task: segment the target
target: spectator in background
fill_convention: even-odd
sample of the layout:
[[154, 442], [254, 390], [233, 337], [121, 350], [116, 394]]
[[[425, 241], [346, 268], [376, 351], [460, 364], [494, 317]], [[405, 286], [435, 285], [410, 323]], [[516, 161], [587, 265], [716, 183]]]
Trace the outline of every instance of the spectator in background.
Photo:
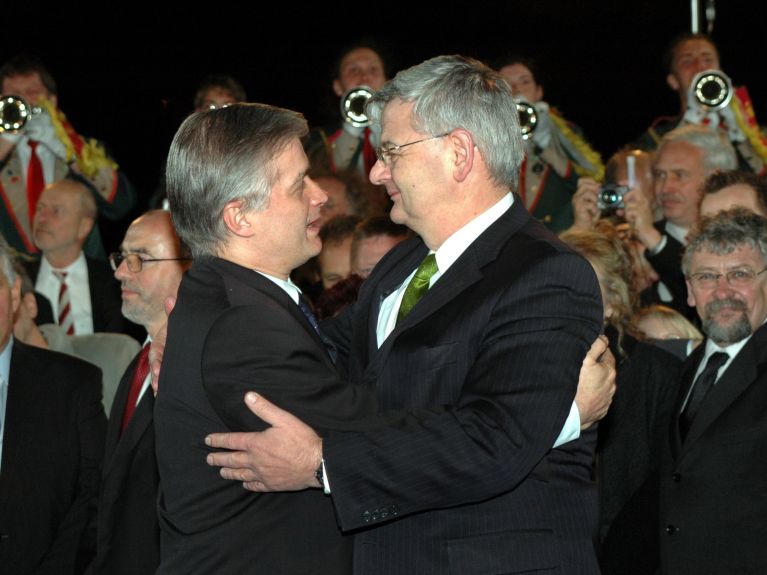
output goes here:
[[[604, 302], [605, 331], [617, 361], [616, 393], [607, 415], [598, 426], [597, 473], [600, 502], [600, 535], [602, 572], [624, 575], [631, 567], [620, 560], [649, 545], [648, 554], [657, 556], [655, 537], [658, 518], [657, 490], [646, 491], [646, 483], [657, 477], [658, 462], [657, 455], [663, 435], [667, 431], [671, 406], [676, 390], [674, 382], [679, 373], [680, 360], [660, 348], [641, 341], [642, 335], [636, 325], [636, 299], [631, 289], [631, 266], [629, 256], [613, 225], [603, 220], [595, 230], [573, 230], [561, 234], [560, 238], [589, 260], [597, 275]], [[612, 527], [616, 519], [633, 527], [630, 531]]]
[[239, 102], [243, 102], [247, 100], [246, 92], [240, 82], [231, 76], [222, 74], [212, 74], [205, 77], [199, 85], [194, 96], [194, 111], [197, 112], [223, 107]]
[[519, 194], [528, 210], [556, 233], [572, 226], [573, 218], [571, 202], [579, 176], [589, 176], [598, 180], [602, 178], [604, 168], [600, 155], [583, 138], [580, 128], [569, 122], [554, 108], [544, 101], [544, 87], [540, 71], [531, 58], [513, 56], [497, 61], [496, 68], [508, 82], [516, 99], [532, 106], [537, 117], [535, 128], [525, 139], [526, 154], [520, 175]]
[[85, 565], [94, 551], [92, 538], [87, 532], [88, 525], [94, 520], [106, 421], [101, 399], [101, 373], [98, 368], [77, 358], [24, 344], [12, 336], [14, 317], [20, 298], [20, 280], [15, 273], [10, 249], [3, 239], [0, 243], [0, 469], [0, 534], [0, 563], [4, 574], [45, 573], [76, 574]]
[[322, 226], [319, 235], [322, 242], [322, 248], [317, 258], [323, 289], [327, 290], [350, 274], [350, 256], [352, 240], [356, 226], [361, 220], [358, 216], [350, 215], [339, 215], [331, 219]]
[[700, 207], [701, 216], [714, 214], [719, 211], [728, 210], [734, 207], [744, 207], [760, 215], [767, 217], [767, 182], [763, 178], [747, 172], [733, 170], [733, 171], [716, 172], [710, 175], [703, 184], [703, 196]]
[[735, 153], [731, 145], [717, 133], [700, 126], [688, 125], [669, 132], [664, 137], [657, 151], [653, 168], [655, 195], [665, 217], [657, 223], [652, 206], [645, 195], [633, 192], [626, 197], [624, 215], [632, 230], [632, 235], [645, 247], [645, 256], [661, 279], [643, 294], [643, 304], [662, 303], [675, 309], [692, 321], [697, 321], [697, 315], [687, 303], [687, 289], [681, 269], [681, 253], [687, 242], [686, 237], [691, 228], [697, 223], [703, 183], [706, 177], [716, 171], [734, 169], [736, 162]]
[[[46, 112], [31, 117], [20, 132], [7, 131], [0, 133], [0, 193], [4, 205], [0, 212], [0, 232], [14, 249], [21, 253], [34, 254], [38, 252], [32, 237], [32, 222], [39, 196], [46, 185], [67, 178], [75, 179], [87, 187], [96, 203], [98, 215], [110, 220], [119, 220], [135, 206], [136, 194], [132, 186], [102, 143], [92, 138], [86, 138], [77, 133], [58, 106], [58, 94], [55, 80], [39, 59], [33, 56], [21, 54], [6, 61], [0, 68], [0, 94], [20, 96], [29, 106], [41, 106]], [[94, 225], [84, 244], [84, 252], [89, 256], [101, 259], [106, 257], [98, 226]]]
[[728, 105], [717, 111], [708, 110], [700, 104], [695, 96], [695, 91], [691, 85], [697, 74], [709, 70], [721, 71], [718, 48], [708, 35], [696, 33], [682, 33], [672, 40], [664, 56], [664, 62], [667, 73], [666, 82], [671, 89], [678, 94], [680, 106], [679, 113], [674, 116], [662, 116], [656, 119], [650, 127], [634, 144], [643, 149], [652, 150], [659, 146], [664, 136], [669, 132], [683, 125], [699, 125], [719, 134], [731, 143], [737, 155], [737, 167], [764, 176], [767, 159], [767, 142], [754, 115], [752, 102], [745, 86], [732, 87], [732, 99]]
[[364, 278], [368, 277], [379, 260], [395, 246], [412, 235], [410, 229], [403, 225], [394, 223], [389, 216], [382, 215], [372, 217], [362, 221], [357, 225], [352, 239], [350, 256], [351, 272]]

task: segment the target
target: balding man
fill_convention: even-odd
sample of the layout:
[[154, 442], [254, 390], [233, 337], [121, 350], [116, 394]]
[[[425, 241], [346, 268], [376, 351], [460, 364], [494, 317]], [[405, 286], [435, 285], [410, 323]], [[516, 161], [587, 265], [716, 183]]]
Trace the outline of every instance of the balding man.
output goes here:
[[158, 481], [153, 420], [154, 395], [151, 390], [147, 363], [147, 356], [151, 340], [166, 321], [164, 302], [166, 297], [175, 296], [183, 273], [189, 264], [167, 211], [158, 210], [146, 213], [133, 222], [128, 229], [119, 252], [110, 255], [111, 262], [122, 288], [122, 311], [125, 317], [143, 326], [149, 334], [144, 348], [128, 367], [117, 390], [109, 418], [98, 511], [97, 556], [89, 573], [138, 575], [154, 573], [159, 563], [159, 529], [156, 511]]
[[120, 312], [119, 288], [110, 271], [106, 262], [87, 257], [83, 251], [83, 246], [95, 223], [97, 211], [95, 201], [90, 191], [80, 182], [68, 178], [49, 185], [43, 192], [38, 202], [33, 222], [33, 236], [35, 244], [42, 254], [40, 260], [27, 265], [28, 272], [35, 283], [35, 290], [45, 296], [51, 303], [54, 320], [70, 335], [76, 334], [80, 335], [98, 332], [125, 332], [127, 328]]

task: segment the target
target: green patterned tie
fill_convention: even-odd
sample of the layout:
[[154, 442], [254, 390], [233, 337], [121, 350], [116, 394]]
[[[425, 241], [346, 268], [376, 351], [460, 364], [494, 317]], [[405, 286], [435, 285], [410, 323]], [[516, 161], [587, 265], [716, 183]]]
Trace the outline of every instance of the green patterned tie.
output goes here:
[[431, 278], [438, 270], [435, 254], [432, 253], [426, 256], [417, 269], [414, 276], [408, 285], [404, 294], [397, 316], [397, 324], [408, 314], [417, 303], [428, 291]]

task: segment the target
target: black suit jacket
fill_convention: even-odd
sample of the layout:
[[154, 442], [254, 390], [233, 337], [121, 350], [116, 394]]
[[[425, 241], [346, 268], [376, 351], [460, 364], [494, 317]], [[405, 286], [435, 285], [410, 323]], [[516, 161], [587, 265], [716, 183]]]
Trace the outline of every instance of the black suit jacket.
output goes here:
[[124, 433], [120, 437], [120, 428], [133, 376], [138, 360], [138, 355], [128, 367], [119, 384], [111, 410], [107, 431], [102, 478], [99, 492], [97, 534], [97, 556], [88, 573], [108, 575], [153, 575], [159, 564], [160, 554], [160, 538], [156, 507], [159, 478], [155, 453], [155, 435], [153, 423], [154, 394], [150, 388], [144, 393]]
[[[145, 329], [124, 318], [121, 311], [122, 304], [119, 281], [116, 280], [109, 264], [102, 260], [86, 257], [94, 332], [102, 332], [125, 333], [142, 342], [146, 336]], [[25, 262], [25, 269], [35, 283], [40, 267], [40, 259]]]
[[598, 286], [592, 268], [527, 213], [518, 197], [512, 207], [470, 246], [378, 348], [375, 334], [380, 304], [412, 272], [429, 251], [419, 238], [401, 244], [389, 253], [364, 283], [357, 303], [328, 326], [329, 334], [348, 357], [351, 379], [375, 388], [381, 410], [443, 407], [429, 418], [418, 414], [402, 423], [366, 433], [331, 433], [322, 445], [339, 522], [344, 530], [360, 530], [355, 537], [355, 572], [363, 574], [504, 573], [550, 569], [558, 573], [597, 573], [593, 542], [597, 519], [596, 493], [591, 478], [594, 434], [552, 450], [573, 401], [584, 354], [601, 329], [602, 313]]
[[680, 439], [677, 416], [680, 412], [705, 349], [703, 344], [692, 354], [685, 366], [670, 428], [670, 441], [666, 444], [661, 479], [661, 518], [660, 533], [661, 565], [663, 574], [767, 574], [767, 413], [767, 327], [762, 326], [753, 335], [707, 395], [683, 443]]
[[86, 526], [94, 513], [103, 451], [106, 419], [101, 401], [101, 371], [91, 364], [64, 354], [27, 346], [14, 340], [11, 362], [0, 478], [0, 565], [3, 573], [18, 575], [27, 573], [44, 574], [74, 573], [77, 554]]
[[641, 294], [642, 304], [647, 305], [654, 303], [662, 304], [675, 309], [695, 325], [699, 326], [700, 322], [695, 309], [687, 303], [687, 287], [681, 264], [685, 246], [665, 231], [666, 219], [655, 223], [656, 229], [667, 238], [665, 247], [656, 254], [644, 253], [647, 259], [659, 276], [659, 281], [665, 285], [672, 297], [672, 302], [667, 302], [662, 300], [658, 291], [659, 286], [657, 282], [648, 288]]
[[317, 488], [294, 493], [252, 494], [238, 483], [221, 479], [217, 469], [207, 466], [205, 456], [210, 450], [203, 442], [209, 432], [263, 430], [266, 424], [254, 416], [243, 403], [246, 391], [255, 390], [312, 425], [321, 435], [326, 429], [354, 427], [375, 411], [372, 394], [341, 381], [321, 340], [293, 300], [280, 287], [254, 271], [221, 259], [208, 257], [197, 259], [180, 284], [177, 303], [169, 320], [168, 339], [162, 365], [162, 385], [155, 402], [156, 443], [161, 483], [159, 509], [163, 557], [158, 573], [217, 573], [344, 574], [351, 570], [351, 541], [338, 530], [330, 498]]
[[604, 575], [653, 574], [658, 566], [658, 549], [657, 544], [659, 453], [667, 439], [669, 419], [678, 388], [678, 381], [681, 370], [681, 360], [657, 346], [625, 336], [623, 342], [626, 357], [622, 360], [618, 349], [611, 346], [618, 363], [617, 370], [616, 393], [606, 417], [599, 423], [597, 456], [600, 505], [601, 566]]

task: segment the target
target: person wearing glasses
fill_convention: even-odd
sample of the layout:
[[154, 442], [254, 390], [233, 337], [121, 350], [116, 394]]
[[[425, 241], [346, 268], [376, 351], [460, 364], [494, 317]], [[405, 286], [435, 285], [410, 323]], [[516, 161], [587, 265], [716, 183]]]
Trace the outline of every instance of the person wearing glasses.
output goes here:
[[745, 208], [733, 208], [701, 219], [698, 229], [691, 236], [682, 261], [691, 301], [700, 317], [707, 341], [696, 349], [685, 364], [672, 414], [676, 417], [664, 443], [660, 481], [660, 573], [690, 574], [767, 573], [767, 549], [763, 544], [767, 532], [767, 409], [767, 295], [767, 220]]
[[20, 256], [37, 291], [50, 301], [53, 313], [53, 320], [69, 335], [83, 335], [98, 332], [126, 333], [134, 336], [142, 330], [126, 321], [121, 313], [120, 291], [106, 261], [92, 258], [85, 255], [83, 247], [95, 223], [97, 211], [95, 201], [89, 190], [80, 182], [70, 179], [63, 179], [48, 186], [43, 192], [38, 202], [33, 222], [33, 239], [42, 256], [38, 259]]
[[101, 484], [99, 491], [96, 556], [88, 571], [89, 575], [151, 575], [158, 568], [160, 553], [160, 536], [156, 507], [159, 480], [155, 452], [155, 439], [153, 419], [154, 394], [150, 386], [148, 355], [152, 340], [167, 321], [164, 306], [166, 298], [176, 295], [182, 276], [191, 262], [181, 245], [168, 212], [153, 209], [131, 223], [127, 230], [119, 252], [110, 254], [109, 259], [122, 288], [122, 313], [130, 320], [144, 327], [148, 335], [144, 346], [127, 368], [116, 391], [109, 416]]
[[[338, 347], [338, 362], [358, 388], [374, 390], [379, 412], [406, 409], [410, 417], [375, 429], [321, 434], [267, 400], [280, 400], [279, 390], [247, 395], [244, 405], [272, 426], [262, 432], [207, 436], [207, 446], [237, 450], [206, 455], [210, 465], [224, 467], [222, 475], [258, 492], [324, 489], [344, 533], [354, 532], [354, 573], [365, 574], [557, 572], [570, 574], [598, 572], [593, 540], [597, 525], [596, 491], [591, 476], [596, 431], [579, 432], [604, 414], [590, 413], [576, 398], [581, 365], [596, 367], [598, 382], [615, 376], [610, 353], [607, 365], [598, 362], [601, 349], [590, 347], [602, 329], [602, 307], [598, 283], [592, 267], [529, 213], [516, 193], [524, 150], [513, 94], [500, 75], [476, 60], [458, 55], [436, 57], [399, 73], [371, 98], [368, 110], [381, 128], [381, 143], [370, 176], [372, 183], [384, 186], [393, 203], [391, 219], [412, 229], [418, 236], [394, 246], [363, 283], [356, 303], [321, 327]], [[574, 414], [574, 433], [561, 443], [563, 428]]]

